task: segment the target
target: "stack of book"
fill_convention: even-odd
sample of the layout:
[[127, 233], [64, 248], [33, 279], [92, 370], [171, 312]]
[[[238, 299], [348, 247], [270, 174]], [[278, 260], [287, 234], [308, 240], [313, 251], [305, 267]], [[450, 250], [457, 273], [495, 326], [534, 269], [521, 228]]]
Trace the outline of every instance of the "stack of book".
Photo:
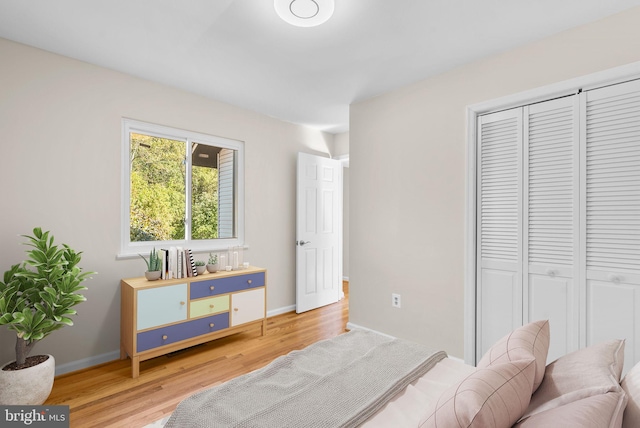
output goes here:
[[191, 249], [185, 249], [181, 247], [171, 247], [168, 249], [162, 249], [158, 251], [163, 265], [161, 278], [164, 279], [184, 278], [197, 276], [197, 273], [193, 256]]

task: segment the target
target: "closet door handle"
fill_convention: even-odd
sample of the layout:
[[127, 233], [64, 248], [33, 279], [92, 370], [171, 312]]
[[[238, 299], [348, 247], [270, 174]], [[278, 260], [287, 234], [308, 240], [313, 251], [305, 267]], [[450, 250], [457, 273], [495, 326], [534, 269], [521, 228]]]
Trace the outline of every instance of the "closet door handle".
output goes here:
[[612, 283], [619, 284], [621, 281], [622, 283], [622, 276], [614, 274], [610, 274], [608, 277], [609, 281], [614, 282]]

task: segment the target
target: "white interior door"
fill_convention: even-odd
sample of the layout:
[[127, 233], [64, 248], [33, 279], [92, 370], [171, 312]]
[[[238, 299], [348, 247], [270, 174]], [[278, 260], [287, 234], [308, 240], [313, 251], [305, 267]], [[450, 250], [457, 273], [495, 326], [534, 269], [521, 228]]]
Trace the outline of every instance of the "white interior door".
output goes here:
[[579, 323], [579, 275], [579, 171], [579, 108], [578, 97], [565, 97], [524, 107], [524, 202], [523, 285], [524, 310], [523, 323], [547, 319], [551, 327], [551, 340], [547, 361], [552, 361], [563, 355], [578, 349]]
[[583, 339], [583, 347], [614, 339], [625, 339], [624, 373], [640, 360], [640, 256], [640, 126], [640, 81], [635, 81], [596, 89], [582, 94], [584, 106], [584, 142], [583, 161], [584, 165], [582, 211], [585, 228], [583, 242], [586, 271], [586, 290], [584, 290], [586, 335]]
[[522, 109], [519, 108], [478, 117], [479, 142], [478, 147], [478, 167], [477, 196], [478, 200], [477, 281], [477, 359], [479, 360], [489, 347], [510, 331], [522, 324], [522, 217], [521, 213], [522, 199]]
[[296, 231], [296, 312], [300, 313], [339, 301], [341, 294], [342, 254], [342, 165], [339, 161], [299, 152], [297, 166], [297, 208]]

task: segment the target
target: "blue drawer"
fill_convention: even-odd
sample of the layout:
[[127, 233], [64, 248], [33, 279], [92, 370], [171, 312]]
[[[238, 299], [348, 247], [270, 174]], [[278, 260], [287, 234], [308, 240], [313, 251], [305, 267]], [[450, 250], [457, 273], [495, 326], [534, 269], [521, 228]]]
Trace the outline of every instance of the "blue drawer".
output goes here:
[[265, 286], [265, 272], [256, 273], [220, 278], [195, 282], [191, 282], [190, 289], [190, 299], [197, 299], [222, 294], [245, 290], [258, 287]]
[[209, 317], [181, 323], [143, 332], [137, 334], [137, 352], [141, 352], [187, 339], [224, 329], [229, 328], [229, 313], [227, 312]]

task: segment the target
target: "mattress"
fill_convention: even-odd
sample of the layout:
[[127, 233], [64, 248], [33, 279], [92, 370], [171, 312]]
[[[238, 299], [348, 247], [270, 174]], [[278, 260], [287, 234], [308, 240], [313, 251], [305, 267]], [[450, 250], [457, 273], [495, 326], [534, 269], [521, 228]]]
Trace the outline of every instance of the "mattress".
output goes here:
[[380, 410], [360, 426], [366, 428], [411, 427], [417, 427], [433, 412], [436, 403], [441, 394], [448, 388], [475, 371], [475, 367], [467, 365], [460, 361], [449, 358], [445, 358], [436, 364], [433, 368], [394, 397]]

